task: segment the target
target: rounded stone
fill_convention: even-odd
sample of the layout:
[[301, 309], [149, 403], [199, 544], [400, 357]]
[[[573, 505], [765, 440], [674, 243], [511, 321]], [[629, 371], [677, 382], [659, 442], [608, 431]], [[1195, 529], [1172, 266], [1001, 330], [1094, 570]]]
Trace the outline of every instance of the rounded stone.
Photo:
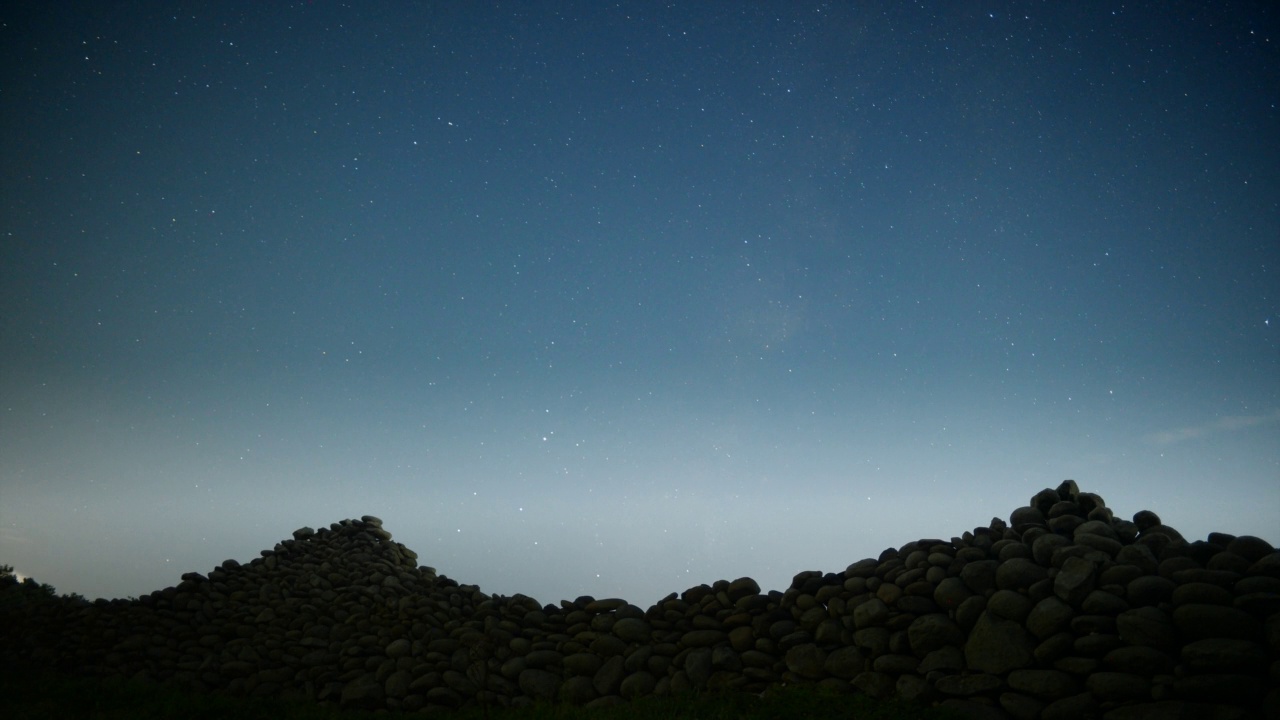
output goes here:
[[907, 702], [918, 702], [925, 701], [931, 693], [932, 687], [924, 678], [914, 674], [904, 674], [898, 677], [895, 686], [895, 696]]
[[626, 651], [627, 647], [627, 643], [621, 639], [613, 635], [602, 635], [597, 636], [590, 642], [589, 647], [590, 651], [602, 657], [606, 657], [620, 655]]
[[1114, 672], [1096, 672], [1089, 675], [1085, 681], [1086, 687], [1093, 695], [1097, 699], [1105, 702], [1109, 701], [1120, 702], [1146, 699], [1150, 698], [1151, 685], [1150, 680], [1142, 676], [1134, 674]]
[[1099, 576], [1098, 583], [1101, 587], [1114, 586], [1118, 588], [1124, 588], [1132, 581], [1145, 575], [1140, 568], [1131, 564], [1118, 563], [1102, 570]]
[[599, 656], [588, 652], [580, 652], [565, 656], [562, 662], [565, 672], [573, 675], [594, 676], [604, 662]]
[[[1031, 559], [1032, 555], [1031, 549], [1029, 543], [1010, 540], [1008, 541], [1002, 541], [1004, 545], [998, 549], [997, 558], [1002, 563], [1016, 558]], [[1030, 535], [1032, 531], [1028, 531], [1026, 535]], [[1039, 528], [1034, 528], [1034, 530], [1039, 530]]]
[[920, 659], [914, 655], [892, 654], [879, 655], [873, 662], [873, 670], [894, 675], [899, 675], [916, 672]]
[[1075, 612], [1071, 607], [1056, 596], [1050, 596], [1036, 604], [1027, 616], [1026, 621], [1026, 626], [1038, 639], [1043, 640], [1066, 629], [1074, 616]]
[[1060, 500], [1075, 500], [1080, 494], [1077, 482], [1072, 479], [1064, 479], [1054, 491]]
[[584, 705], [598, 697], [591, 678], [584, 676], [574, 676], [564, 680], [559, 690], [558, 700], [571, 705]]
[[237, 678], [252, 675], [257, 669], [253, 663], [245, 661], [235, 660], [220, 663], [219, 670], [223, 676]]
[[1057, 700], [1045, 706], [1041, 713], [1041, 720], [1074, 720], [1078, 718], [1090, 718], [1100, 716], [1097, 701], [1090, 692], [1084, 692]]
[[854, 610], [853, 616], [855, 627], [859, 629], [880, 625], [884, 623], [889, 617], [889, 608], [884, 602], [877, 598], [872, 598], [858, 605]]
[[378, 681], [377, 677], [371, 674], [367, 674], [351, 680], [343, 686], [340, 697], [340, 703], [345, 708], [368, 709], [379, 709], [383, 707], [384, 699], [384, 684]]
[[855, 688], [873, 699], [883, 699], [892, 696], [896, 688], [896, 682], [892, 676], [884, 673], [868, 670], [857, 675], [850, 684]]
[[964, 633], [955, 622], [945, 614], [935, 613], [920, 616], [915, 619], [908, 628], [907, 632], [911, 649], [915, 653], [921, 656], [945, 646], [962, 644], [964, 640]]
[[642, 670], [628, 675], [621, 683], [619, 692], [622, 697], [628, 699], [633, 699], [646, 696], [652, 693], [658, 680], [650, 673]]
[[1254, 562], [1248, 571], [1248, 575], [1253, 576], [1264, 576], [1276, 578], [1280, 578], [1280, 552], [1273, 552]]
[[1059, 660], [1071, 653], [1074, 649], [1075, 636], [1065, 631], [1056, 634], [1042, 641], [1034, 650], [1034, 656], [1041, 665], [1047, 665]]
[[1255, 536], [1243, 535], [1235, 538], [1227, 545], [1226, 551], [1245, 558], [1251, 562], [1255, 562], [1277, 551], [1271, 544], [1264, 540]]
[[1049, 513], [1053, 506], [1064, 499], [1056, 490], [1045, 488], [1036, 493], [1029, 501], [1029, 507], [1037, 510], [1043, 514]]
[[1280, 597], [1280, 579], [1266, 576], [1249, 576], [1241, 579], [1234, 587], [1234, 591], [1237, 596], [1259, 593], [1267, 593]]
[[866, 657], [858, 647], [848, 646], [830, 651], [823, 664], [823, 671], [832, 676], [848, 680], [853, 678], [863, 671], [867, 670], [868, 662]]
[[562, 681], [560, 675], [546, 670], [531, 668], [520, 673], [518, 683], [520, 690], [530, 697], [537, 699], [552, 700], [557, 696]]
[[939, 678], [934, 685], [937, 691], [946, 695], [959, 696], [970, 696], [988, 692], [999, 688], [1003, 682], [997, 674], [970, 674], [968, 675], [950, 675]]
[[637, 671], [646, 668], [649, 660], [653, 655], [653, 647], [649, 645], [645, 645], [637, 648], [625, 656], [625, 666], [628, 673]]
[[1044, 567], [1050, 567], [1054, 554], [1057, 550], [1070, 544], [1070, 540], [1061, 534], [1050, 533], [1037, 538], [1032, 545], [1032, 555], [1036, 563]]
[[1089, 520], [1076, 527], [1073, 532], [1073, 538], [1078, 542], [1083, 535], [1091, 535], [1100, 536], [1115, 541], [1119, 540], [1117, 535], [1109, 523], [1098, 520]]
[[755, 638], [753, 629], [749, 626], [741, 626], [729, 631], [728, 636], [729, 641], [734, 650], [741, 652], [751, 649], [755, 646]]
[[1047, 518], [1051, 519], [1067, 515], [1081, 515], [1083, 512], [1078, 503], [1070, 500], [1060, 500], [1052, 505], [1046, 514]]
[[[906, 594], [896, 602], [895, 608], [901, 613], [917, 616], [939, 612], [941, 608], [928, 596], [932, 594], [933, 587], [921, 588], [919, 594]], [[922, 584], [916, 584], [911, 587], [916, 587]]]
[[614, 614], [619, 620], [626, 619], [644, 619], [646, 614], [644, 610], [633, 604], [627, 603], [615, 609]]
[[1169, 600], [1177, 586], [1172, 580], [1155, 575], [1145, 575], [1131, 581], [1126, 588], [1126, 597], [1131, 606], [1154, 606]]
[[1132, 521], [1138, 528], [1141, 533], [1152, 528], [1162, 525], [1160, 517], [1155, 513], [1149, 510], [1143, 510], [1138, 512], [1133, 516]]
[[433, 686], [426, 691], [425, 698], [427, 702], [433, 705], [448, 707], [452, 708], [461, 705], [462, 701], [462, 697], [454, 689], [444, 686]]
[[876, 590], [876, 597], [886, 605], [893, 605], [903, 594], [903, 589], [899, 585], [892, 583], [884, 583]]
[[1064, 515], [1049, 520], [1049, 527], [1053, 532], [1067, 536], [1071, 536], [1075, 528], [1086, 521], [1079, 516], [1073, 515]]
[[1032, 610], [1033, 604], [1027, 596], [1012, 590], [999, 590], [990, 597], [987, 602], [987, 610], [1000, 618], [1022, 623]]
[[820, 645], [827, 646], [841, 644], [847, 632], [839, 621], [833, 618], [827, 618], [817, 625], [813, 633], [814, 640]]
[[735, 602], [743, 597], [760, 594], [761, 589], [758, 583], [753, 579], [749, 577], [741, 577], [730, 583], [726, 591], [731, 601]]
[[969, 668], [981, 672], [999, 675], [1015, 669], [1029, 667], [1034, 661], [1034, 645], [1030, 636], [1020, 623], [1001, 619], [988, 612], [984, 612], [970, 633], [964, 648], [966, 663]]
[[1110, 522], [1119, 539], [1125, 546], [1129, 546], [1137, 539], [1139, 532], [1137, 527], [1130, 521], [1119, 519], [1113, 517]]
[[1177, 652], [1181, 642], [1178, 630], [1169, 614], [1155, 607], [1143, 607], [1132, 609], [1120, 614], [1116, 619], [1117, 633], [1124, 642], [1131, 645], [1149, 646], [1163, 652], [1172, 654]]
[[1119, 541], [1099, 535], [1089, 534], [1077, 535], [1076, 542], [1079, 545], [1085, 546], [1097, 551], [1104, 553], [1109, 557], [1114, 557], [1124, 547]]
[[874, 657], [889, 651], [889, 631], [883, 627], [873, 627], [860, 630], [854, 632], [854, 642], [856, 646], [866, 651], [867, 656]]
[[1113, 649], [1103, 657], [1102, 663], [1105, 668], [1114, 671], [1149, 676], [1161, 674], [1167, 675], [1173, 673], [1176, 663], [1172, 657], [1154, 648], [1138, 645], [1133, 645]]
[[1239, 594], [1234, 601], [1235, 607], [1255, 617], [1268, 617], [1280, 612], [1280, 593], [1273, 591]]
[[409, 694], [410, 685], [413, 679], [412, 674], [407, 670], [397, 670], [387, 677], [384, 683], [384, 692], [387, 698], [403, 698]]
[[1008, 716], [1016, 720], [1034, 720], [1039, 717], [1044, 706], [1043, 702], [1026, 694], [1011, 692], [1002, 692], [998, 700], [1000, 706]]
[[725, 670], [731, 672], [736, 672], [741, 669], [742, 663], [738, 652], [727, 646], [722, 645], [712, 649], [712, 666], [718, 670]]
[[1074, 694], [1079, 692], [1079, 684], [1073, 676], [1062, 671], [1047, 669], [1018, 669], [1009, 673], [1007, 680], [1010, 688], [1029, 694], [1043, 700], [1054, 700]]
[[720, 630], [693, 630], [682, 634], [680, 642], [686, 647], [692, 647], [696, 648], [713, 646], [718, 643], [727, 640], [727, 634]]
[[1206, 604], [1228, 606], [1232, 606], [1235, 597], [1232, 591], [1215, 584], [1199, 582], [1192, 582], [1178, 585], [1170, 598], [1174, 606], [1179, 606], [1189, 604]]
[[1026, 506], [1014, 510], [1010, 516], [1010, 524], [1016, 532], [1021, 532], [1031, 527], [1046, 525], [1046, 519], [1043, 512], [1036, 507]]
[[593, 686], [598, 694], [604, 696], [616, 694], [622, 680], [626, 674], [624, 657], [616, 655], [607, 659], [593, 677]]
[[1255, 639], [1262, 636], [1262, 625], [1257, 619], [1245, 612], [1235, 608], [1204, 604], [1187, 604], [1175, 608], [1173, 614], [1173, 622], [1187, 640], [1197, 640], [1215, 637], [1248, 640]]
[[1104, 499], [1096, 493], [1081, 492], [1077, 494], [1075, 499], [1085, 513], [1093, 513], [1094, 510], [1106, 508]]
[[649, 641], [651, 637], [651, 629], [648, 622], [642, 619], [628, 617], [616, 621], [610, 631], [619, 638], [627, 642], [639, 643]]
[[685, 656], [684, 671], [694, 687], [703, 687], [713, 672], [712, 649], [703, 647], [694, 649]]
[[1187, 542], [1182, 534], [1174, 528], [1162, 524], [1147, 529], [1141, 532], [1140, 538], [1149, 535], [1160, 535], [1164, 536], [1172, 543], [1181, 545]]
[[1214, 571], [1227, 571], [1242, 575], [1247, 572], [1253, 562], [1240, 555], [1229, 551], [1222, 551], [1212, 556], [1206, 564], [1206, 569]]
[[1115, 556], [1116, 562], [1126, 565], [1135, 565], [1145, 575], [1154, 575], [1160, 568], [1160, 561], [1156, 559], [1156, 555], [1147, 545], [1126, 545], [1116, 552]]
[[822, 666], [827, 660], [827, 653], [822, 651], [819, 647], [812, 643], [799, 644], [787, 651], [785, 659], [788, 670], [805, 678], [822, 678]]
[[1054, 581], [1054, 594], [1073, 607], [1079, 607], [1088, 593], [1093, 590], [1097, 567], [1092, 561], [1076, 557], [1066, 558]]
[[879, 564], [878, 560], [871, 558], [867, 558], [851, 564], [845, 570], [844, 575], [846, 579], [859, 578], [868, 578], [876, 576]]
[[768, 635], [773, 639], [778, 640], [795, 632], [799, 626], [794, 620], [788, 619], [781, 619], [769, 624], [768, 631]]
[[967, 632], [972, 629], [981, 615], [985, 612], [986, 604], [986, 598], [982, 595], [973, 595], [961, 603], [955, 612], [955, 618], [959, 626]]
[[989, 590], [994, 590], [996, 586], [996, 574], [999, 563], [994, 560], [984, 560], [967, 563], [961, 570], [960, 578], [971, 591], [978, 594], [983, 594]]
[[1014, 558], [1000, 564], [996, 571], [996, 586], [1003, 590], [1025, 590], [1035, 583], [1047, 577], [1047, 569], [1029, 558]]
[[1219, 673], [1206, 673], [1179, 678], [1172, 688], [1179, 697], [1196, 702], [1241, 704], [1250, 705], [1258, 701], [1266, 689], [1266, 680], [1255, 675]]
[[1223, 570], [1213, 570], [1197, 568], [1191, 568], [1173, 573], [1172, 579], [1179, 584], [1184, 584], [1193, 582], [1214, 584], [1229, 589], [1242, 578], [1241, 574], [1236, 572]]
[[949, 610], [957, 608], [963, 601], [973, 594], [959, 577], [948, 577], [939, 582], [934, 591], [933, 598], [935, 603], [941, 608]]
[[597, 614], [611, 612], [620, 608], [628, 604], [626, 600], [621, 598], [605, 598], [601, 599], [592, 600], [583, 607], [585, 611], [591, 614]]
[[1090, 662], [1095, 662], [1092, 658], [1099, 658], [1122, 645], [1122, 641], [1118, 635], [1113, 634], [1095, 633], [1097, 634], [1084, 635], [1076, 637], [1072, 645], [1074, 654], [1080, 656], [1082, 660], [1088, 658]]
[[1186, 666], [1194, 671], [1207, 672], [1251, 672], [1266, 665], [1268, 661], [1266, 650], [1260, 645], [1248, 640], [1224, 638], [1208, 638], [1189, 643], [1182, 648], [1181, 657]]
[[938, 671], [958, 672], [965, 669], [965, 661], [963, 653], [959, 647], [953, 646], [946, 646], [927, 654], [918, 667], [917, 671], [921, 673], [927, 673]]
[[1128, 603], [1123, 599], [1109, 592], [1101, 590], [1094, 590], [1087, 595], [1081, 606], [1082, 611], [1087, 614], [1098, 615], [1116, 615], [1129, 609]]

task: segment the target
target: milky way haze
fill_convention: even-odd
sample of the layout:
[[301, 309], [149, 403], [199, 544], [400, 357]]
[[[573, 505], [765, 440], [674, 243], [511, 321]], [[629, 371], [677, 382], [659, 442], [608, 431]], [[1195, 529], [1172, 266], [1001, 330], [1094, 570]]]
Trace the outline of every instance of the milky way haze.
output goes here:
[[63, 592], [109, 597], [140, 595], [231, 558], [248, 560], [297, 529], [370, 514], [441, 573], [491, 592], [541, 599], [622, 596], [642, 606], [698, 583], [747, 575], [776, 590], [802, 569], [834, 570], [912, 539], [960, 535], [1072, 477], [1122, 516], [1149, 508], [1193, 540], [1216, 530], [1280, 541], [1280, 214], [1277, 17], [1270, 4], [1055, 4], [751, 3], [313, 3], [29, 3], [0, 16], [0, 561]]

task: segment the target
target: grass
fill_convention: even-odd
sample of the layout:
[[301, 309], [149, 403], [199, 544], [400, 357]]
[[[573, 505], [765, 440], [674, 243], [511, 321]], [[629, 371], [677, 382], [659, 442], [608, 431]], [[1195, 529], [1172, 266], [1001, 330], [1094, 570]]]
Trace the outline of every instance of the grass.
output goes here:
[[[119, 679], [80, 678], [18, 670], [0, 676], [0, 707], [8, 720], [59, 718], [95, 720], [210, 720], [228, 718], [239, 720], [361, 720], [396, 717], [387, 713], [348, 711], [308, 702], [277, 699], [236, 698], [213, 694], [195, 694], [164, 685]], [[683, 697], [652, 697], [627, 704], [591, 710], [566, 706], [541, 705], [522, 709], [492, 709], [487, 715], [480, 709], [433, 713], [429, 716], [457, 720], [780, 720], [790, 718], [826, 718], [852, 720], [944, 720], [955, 716], [944, 711], [896, 701], [876, 701], [862, 695], [839, 695], [793, 687], [760, 697], [745, 693], [700, 694]], [[403, 714], [404, 718], [421, 716], [416, 714]]]

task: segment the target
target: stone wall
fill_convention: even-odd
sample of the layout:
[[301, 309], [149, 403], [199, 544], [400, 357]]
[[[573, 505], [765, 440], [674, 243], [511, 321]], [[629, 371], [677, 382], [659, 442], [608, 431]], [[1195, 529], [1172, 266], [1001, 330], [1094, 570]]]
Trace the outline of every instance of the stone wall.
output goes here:
[[643, 609], [619, 599], [580, 598], [544, 608], [525, 596], [497, 597], [436, 574], [369, 515], [315, 531], [306, 527], [246, 565], [230, 559], [206, 575], [188, 572], [177, 585], [135, 600], [78, 602], [63, 598], [22, 603], [11, 586], [0, 601], [0, 655], [81, 673], [120, 674], [240, 695], [301, 697], [344, 706], [412, 711], [478, 704], [513, 706], [548, 700], [598, 706], [647, 695], [709, 690], [760, 692], [782, 683], [804, 683], [880, 697], [895, 695], [968, 710], [977, 718], [1244, 718], [1280, 716], [1280, 553], [1260, 538], [1219, 534], [1190, 544], [1149, 510], [1118, 520], [1099, 498], [1068, 482], [1042, 491], [1009, 517], [950, 539], [919, 539], [834, 573], [800, 572], [786, 591], [764, 593], [750, 577], [694, 587]]

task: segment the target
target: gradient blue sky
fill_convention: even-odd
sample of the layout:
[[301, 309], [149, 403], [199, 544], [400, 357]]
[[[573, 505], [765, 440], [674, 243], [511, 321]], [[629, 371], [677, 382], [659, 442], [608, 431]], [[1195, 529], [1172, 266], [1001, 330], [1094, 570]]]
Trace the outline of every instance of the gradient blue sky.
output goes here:
[[1273, 3], [966, 3], [314, 2], [24, 3], [0, 13], [0, 561], [63, 591], [104, 598], [140, 595], [231, 558], [246, 561], [298, 529], [371, 513], [439, 572], [492, 593], [530, 595], [545, 603], [587, 594], [647, 604], [698, 583], [746, 575], [779, 590], [801, 569], [833, 570], [919, 537], [952, 537], [1023, 505], [1037, 491], [1072, 477], [1125, 517], [1148, 508], [1194, 539], [1216, 530], [1280, 541], [1280, 72]]

